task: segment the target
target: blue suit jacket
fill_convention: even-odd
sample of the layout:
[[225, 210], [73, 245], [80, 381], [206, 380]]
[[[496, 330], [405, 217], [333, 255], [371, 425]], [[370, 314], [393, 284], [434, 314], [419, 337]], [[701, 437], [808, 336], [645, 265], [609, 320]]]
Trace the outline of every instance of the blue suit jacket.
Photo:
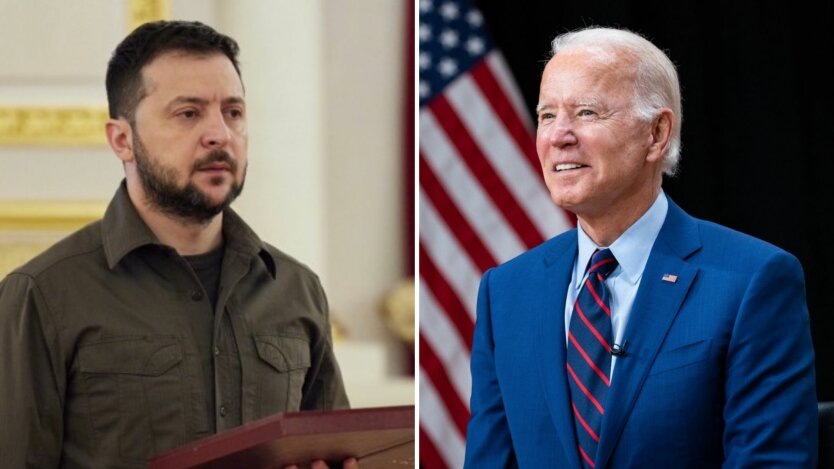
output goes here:
[[[596, 468], [815, 467], [817, 446], [817, 415], [813, 353], [801, 266], [793, 256], [769, 244], [718, 225], [692, 218], [670, 201], [667, 217], [651, 251], [624, 335], [627, 355], [617, 360], [605, 409]], [[481, 282], [471, 362], [473, 385], [465, 467], [527, 467], [580, 468], [565, 369], [566, 349], [564, 314], [566, 294], [577, 249], [576, 230], [556, 237], [485, 274]], [[678, 276], [675, 282], [661, 280], [666, 273]]]

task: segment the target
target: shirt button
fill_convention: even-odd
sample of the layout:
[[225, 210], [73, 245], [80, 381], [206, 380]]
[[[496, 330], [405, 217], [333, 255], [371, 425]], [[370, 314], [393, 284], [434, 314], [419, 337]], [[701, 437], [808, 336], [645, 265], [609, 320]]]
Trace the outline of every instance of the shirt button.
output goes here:
[[220, 350], [219, 348], [215, 346], [213, 350], [214, 355], [216, 356], [220, 355]]
[[196, 290], [191, 293], [191, 297], [193, 301], [201, 301], [203, 298], [203, 293], [200, 291], [196, 291]]
[[227, 412], [227, 409], [225, 405], [221, 405], [219, 409], [219, 414], [220, 412], [221, 417], [225, 417]]

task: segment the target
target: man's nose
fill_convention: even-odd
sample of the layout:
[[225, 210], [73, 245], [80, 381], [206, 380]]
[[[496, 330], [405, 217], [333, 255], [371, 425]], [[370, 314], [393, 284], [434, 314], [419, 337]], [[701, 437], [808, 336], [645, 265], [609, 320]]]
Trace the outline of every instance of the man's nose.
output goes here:
[[223, 113], [219, 111], [211, 112], [209, 117], [206, 121], [206, 126], [202, 135], [202, 144], [207, 147], [212, 148], [222, 148], [228, 143], [231, 137], [231, 131], [224, 117]]
[[566, 116], [561, 116], [552, 121], [547, 130], [548, 133], [547, 138], [550, 145], [560, 148], [576, 144], [577, 140], [573, 120]]

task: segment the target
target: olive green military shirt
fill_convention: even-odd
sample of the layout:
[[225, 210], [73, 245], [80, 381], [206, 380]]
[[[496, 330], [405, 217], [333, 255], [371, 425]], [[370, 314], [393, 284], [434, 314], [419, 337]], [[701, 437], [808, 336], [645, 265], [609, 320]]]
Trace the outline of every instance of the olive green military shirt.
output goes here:
[[342, 408], [349, 406], [333, 351], [327, 301], [317, 276], [303, 265], [264, 242], [231, 210], [223, 212], [224, 253], [215, 309], [190, 265], [172, 248], [160, 243], [136, 212], [123, 182], [101, 221], [88, 225], [7, 276], [0, 284], [0, 467], [73, 467], [93, 468], [144, 467], [153, 455], [231, 427], [283, 411]]

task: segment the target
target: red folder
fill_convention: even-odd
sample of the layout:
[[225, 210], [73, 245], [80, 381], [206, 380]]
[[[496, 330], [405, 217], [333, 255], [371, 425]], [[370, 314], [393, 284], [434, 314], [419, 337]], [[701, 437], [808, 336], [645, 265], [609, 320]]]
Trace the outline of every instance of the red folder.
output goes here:
[[329, 411], [309, 411], [277, 414], [183, 446], [157, 456], [150, 462], [149, 469], [198, 468], [279, 468], [289, 464], [296, 464], [300, 467], [308, 467], [313, 460], [322, 459], [336, 467], [348, 457], [356, 457], [362, 469], [398, 467], [414, 467], [415, 456], [414, 451], [414, 405]]

